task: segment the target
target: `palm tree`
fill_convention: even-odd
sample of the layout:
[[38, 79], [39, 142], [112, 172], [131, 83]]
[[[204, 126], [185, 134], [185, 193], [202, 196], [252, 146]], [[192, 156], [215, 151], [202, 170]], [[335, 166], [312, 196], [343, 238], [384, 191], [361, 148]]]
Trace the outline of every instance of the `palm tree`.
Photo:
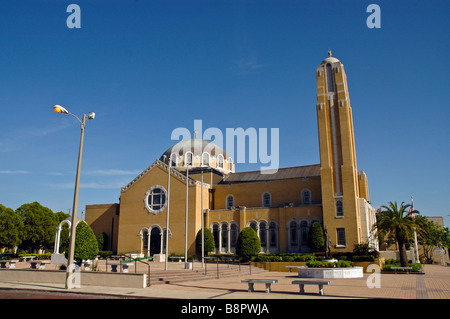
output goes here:
[[419, 212], [415, 210], [411, 212], [407, 209], [412, 206], [403, 202], [398, 206], [396, 200], [394, 203], [390, 201], [388, 206], [384, 205], [381, 206], [381, 210], [377, 215], [377, 235], [384, 232], [384, 237], [391, 235], [394, 237], [398, 245], [401, 267], [408, 267], [408, 260], [406, 255], [405, 244], [413, 238], [413, 232], [418, 226], [416, 223], [414, 218], [409, 215], [412, 214], [419, 214]]

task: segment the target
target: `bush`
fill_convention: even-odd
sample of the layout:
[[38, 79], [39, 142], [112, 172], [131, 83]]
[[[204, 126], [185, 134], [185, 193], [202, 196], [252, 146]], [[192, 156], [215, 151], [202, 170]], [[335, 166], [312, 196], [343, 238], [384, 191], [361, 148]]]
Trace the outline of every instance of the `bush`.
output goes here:
[[256, 232], [250, 227], [245, 227], [240, 233], [236, 245], [236, 254], [245, 260], [250, 260], [252, 256], [256, 255], [260, 252], [261, 248], [261, 244]]
[[94, 259], [97, 255], [99, 250], [98, 251], [98, 246], [97, 239], [94, 233], [87, 223], [81, 220], [76, 226], [75, 245], [74, 256], [74, 260], [78, 261]]
[[311, 268], [345, 268], [352, 267], [353, 265], [352, 261], [340, 260], [337, 262], [324, 262], [315, 260], [311, 260], [307, 262], [307, 266]]
[[107, 238], [107, 234], [104, 232], [103, 232], [97, 236], [98, 249], [101, 251], [105, 251], [106, 249]]
[[310, 238], [310, 245], [315, 252], [322, 251], [323, 251], [324, 245], [325, 244], [322, 226], [319, 222], [314, 222], [311, 227], [310, 235], [309, 240]]
[[[215, 243], [214, 238], [212, 233], [209, 228], [203, 227], [204, 233], [204, 255], [208, 257], [208, 253], [214, 251], [215, 247]], [[199, 256], [203, 255], [202, 254], [202, 232], [200, 229], [196, 237], [196, 251]]]

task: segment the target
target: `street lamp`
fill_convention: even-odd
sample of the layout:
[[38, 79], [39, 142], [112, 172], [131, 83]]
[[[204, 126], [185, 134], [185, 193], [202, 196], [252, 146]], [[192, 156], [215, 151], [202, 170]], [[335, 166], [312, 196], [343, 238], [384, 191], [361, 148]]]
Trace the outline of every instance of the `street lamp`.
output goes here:
[[82, 120], [81, 120], [75, 115], [69, 112], [63, 107], [59, 105], [55, 105], [54, 108], [55, 112], [59, 113], [72, 115], [74, 117], [80, 122], [81, 126], [81, 136], [80, 140], [78, 160], [76, 176], [74, 195], [71, 224], [68, 262], [66, 276], [65, 288], [70, 289], [74, 287], [73, 282], [73, 274], [75, 269], [74, 264], [75, 237], [76, 232], [77, 220], [77, 212], [78, 200], [79, 184], [81, 164], [84, 135], [84, 133], [86, 116], [89, 119], [95, 119], [95, 113], [91, 112], [88, 115], [84, 114]]

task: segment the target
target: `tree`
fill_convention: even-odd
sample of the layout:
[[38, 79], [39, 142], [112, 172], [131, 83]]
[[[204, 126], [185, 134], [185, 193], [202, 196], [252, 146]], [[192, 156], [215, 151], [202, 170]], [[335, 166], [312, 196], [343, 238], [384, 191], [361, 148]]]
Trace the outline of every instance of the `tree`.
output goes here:
[[[215, 243], [214, 238], [212, 232], [207, 228], [205, 227], [203, 228], [204, 232], [204, 255], [207, 256], [209, 252], [210, 252], [214, 251], [215, 247]], [[200, 229], [196, 237], [196, 250], [197, 254], [201, 255], [202, 245], [202, 232]]]
[[311, 227], [311, 229], [309, 233], [309, 239], [310, 245], [314, 252], [324, 251], [323, 250], [325, 242], [324, 237], [323, 230], [322, 226], [320, 222], [314, 222]]
[[416, 216], [416, 224], [420, 225], [420, 230], [416, 233], [418, 233], [418, 243], [423, 246], [424, 256], [427, 262], [433, 262], [433, 257], [434, 249], [437, 247], [449, 247], [449, 233], [448, 228], [444, 228], [438, 225], [424, 216]]
[[98, 247], [97, 239], [94, 233], [88, 224], [83, 221], [79, 221], [76, 227], [74, 258], [74, 260], [80, 262], [83, 260], [87, 260], [94, 259], [97, 255], [99, 250]]
[[[387, 236], [392, 235], [398, 245], [401, 267], [408, 267], [408, 260], [406, 255], [405, 244], [412, 240], [415, 229], [419, 230], [420, 227], [416, 224], [415, 219], [408, 214], [409, 212], [408, 208], [412, 205], [409, 204], [405, 205], [403, 201], [399, 207], [396, 201], [390, 202], [388, 206], [384, 205], [381, 206], [381, 210], [377, 215], [377, 235], [383, 233]], [[420, 214], [415, 209], [411, 214]]]
[[98, 235], [96, 239], [97, 239], [98, 249], [101, 251], [105, 251], [107, 250], [106, 246], [107, 240], [107, 234], [104, 232], [102, 232], [102, 233]]
[[240, 233], [237, 240], [236, 247], [236, 254], [240, 257], [246, 260], [250, 260], [252, 256], [257, 255], [261, 250], [261, 244], [257, 234], [251, 227], [245, 227]]
[[55, 235], [55, 230], [58, 224], [55, 214], [48, 208], [43, 206], [37, 202], [24, 204], [15, 211], [20, 215], [24, 225], [22, 242], [20, 247], [26, 250], [30, 251], [53, 248]]
[[23, 223], [20, 215], [10, 208], [6, 208], [6, 207], [0, 204], [0, 247], [5, 247], [9, 249], [12, 249], [21, 244], [22, 240], [23, 230]]

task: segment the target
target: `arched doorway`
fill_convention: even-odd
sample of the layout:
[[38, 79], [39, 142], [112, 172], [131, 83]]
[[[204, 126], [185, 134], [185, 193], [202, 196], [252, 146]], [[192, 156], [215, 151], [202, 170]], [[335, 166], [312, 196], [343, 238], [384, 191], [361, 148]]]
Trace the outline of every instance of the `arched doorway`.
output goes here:
[[150, 238], [150, 255], [160, 254], [161, 252], [161, 231], [158, 227], [154, 227], [151, 231]]

